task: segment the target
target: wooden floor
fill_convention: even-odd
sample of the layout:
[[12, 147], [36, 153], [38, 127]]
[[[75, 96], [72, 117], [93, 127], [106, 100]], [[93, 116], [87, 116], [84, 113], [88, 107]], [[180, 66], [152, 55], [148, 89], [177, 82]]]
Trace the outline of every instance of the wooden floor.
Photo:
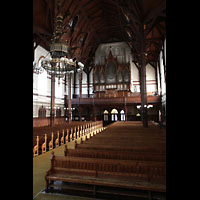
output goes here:
[[[155, 143], [157, 147], [152, 147], [152, 151], [153, 151], [165, 154], [165, 138], [166, 134], [164, 129], [161, 129], [150, 122], [149, 123], [149, 128], [147, 129], [142, 127], [142, 124], [139, 122], [117, 122], [112, 124], [97, 137], [93, 137], [85, 142], [85, 136], [82, 137], [83, 143], [79, 145], [80, 139], [77, 140], [78, 148], [83, 149], [88, 148], [89, 145], [92, 149], [96, 147], [101, 148], [101, 141], [105, 141], [105, 137], [108, 140], [107, 144], [104, 143], [104, 148], [108, 150], [112, 149], [114, 146], [119, 145], [124, 143], [127, 149], [135, 144], [139, 149], [140, 145], [140, 135], [146, 134], [146, 139], [145, 144], [148, 144], [150, 139], [153, 137], [155, 139]], [[46, 199], [67, 199], [71, 200], [80, 199], [88, 200], [92, 198], [87, 198], [79, 197], [81, 198], [70, 196], [63, 196], [61, 195], [57, 196], [54, 194], [46, 194], [42, 192], [45, 188], [46, 184], [44, 177], [45, 177], [46, 173], [50, 168], [50, 157], [53, 150], [56, 156], [64, 156], [65, 145], [63, 145], [34, 158], [33, 159], [33, 196], [35, 200]], [[127, 144], [126, 135], [130, 129], [132, 130], [134, 141]], [[74, 149], [74, 140], [68, 144], [68, 149]], [[121, 133], [120, 141], [113, 136]], [[162, 134], [162, 141], [158, 140], [160, 138], [155, 136]], [[107, 132], [112, 134], [106, 135]], [[151, 148], [151, 146], [148, 147]], [[129, 137], [130, 139], [130, 134]]]

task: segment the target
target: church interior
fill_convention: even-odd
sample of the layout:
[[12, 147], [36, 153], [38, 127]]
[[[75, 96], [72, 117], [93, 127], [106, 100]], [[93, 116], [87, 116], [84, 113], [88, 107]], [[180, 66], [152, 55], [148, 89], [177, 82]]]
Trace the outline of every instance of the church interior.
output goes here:
[[47, 199], [52, 200], [59, 199], [74, 200], [79, 199], [87, 200], [91, 199], [120, 200], [162, 200], [166, 199], [166, 0], [46, 0], [33, 0], [33, 199], [38, 200]]

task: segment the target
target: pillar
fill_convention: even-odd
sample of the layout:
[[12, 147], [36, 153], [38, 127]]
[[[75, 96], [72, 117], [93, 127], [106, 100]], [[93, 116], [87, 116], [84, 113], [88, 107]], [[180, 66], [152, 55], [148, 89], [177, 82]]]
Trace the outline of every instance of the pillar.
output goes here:
[[147, 99], [146, 82], [146, 65], [144, 55], [144, 53], [142, 53], [140, 64], [142, 65], [140, 66], [141, 74], [140, 72], [141, 77], [140, 81], [141, 89], [140, 87], [141, 91], [141, 118], [143, 125], [143, 127], [147, 128], [148, 127], [148, 123], [147, 106]]
[[125, 114], [124, 112], [125, 116], [125, 121], [129, 121], [127, 119], [127, 114], [128, 111], [127, 108], [126, 104], [124, 108]]
[[72, 115], [72, 106], [71, 91], [71, 73], [69, 73], [68, 76], [68, 123], [71, 123]]
[[51, 75], [51, 104], [50, 119], [50, 126], [54, 127], [52, 126], [54, 126], [55, 114], [55, 107], [54, 109], [55, 105], [55, 76]]
[[77, 97], [76, 92], [76, 74], [77, 74], [75, 70], [74, 75], [74, 81], [73, 86], [74, 84], [73, 91], [73, 98], [76, 98]]
[[79, 75], [79, 97], [82, 98], [82, 72], [80, 72]]
[[90, 85], [89, 78], [89, 72], [87, 72], [87, 87], [88, 99], [90, 97], [89, 86]]

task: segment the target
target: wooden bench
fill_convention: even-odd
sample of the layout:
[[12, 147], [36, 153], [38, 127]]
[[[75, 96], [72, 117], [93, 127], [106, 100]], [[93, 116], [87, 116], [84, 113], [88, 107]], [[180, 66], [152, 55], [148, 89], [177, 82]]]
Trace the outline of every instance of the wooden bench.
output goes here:
[[[89, 133], [91, 133], [92, 129], [95, 133], [100, 132], [101, 132], [102, 128], [102, 121], [98, 121], [96, 122], [71, 122], [73, 123], [66, 125], [68, 124], [57, 125], [54, 127], [40, 127], [34, 128], [33, 143], [33, 155], [34, 157], [40, 155], [38, 154], [44, 153], [48, 150], [51, 150], [65, 143], [70, 142], [85, 135]], [[38, 145], [37, 142], [37, 137], [38, 139]], [[56, 135], [57, 132], [57, 137]]]
[[141, 146], [139, 147], [129, 146], [123, 147], [125, 146], [118, 146], [114, 145], [112, 146], [108, 144], [109, 145], [100, 144], [96, 145], [98, 144], [86, 144], [84, 143], [80, 145], [77, 145], [77, 148], [80, 149], [87, 149], [96, 150], [100, 149], [98, 150], [110, 151], [127, 152], [127, 151], [130, 152], [144, 152], [159, 153], [164, 154], [166, 153], [166, 149], [161, 149], [154, 147], [156, 148], [150, 147]]
[[[46, 193], [58, 186], [53, 181], [61, 181], [69, 183], [76, 183], [90, 185], [94, 186], [94, 194], [100, 192], [96, 186], [112, 187], [123, 188], [134, 190], [134, 189], [141, 190], [151, 191], [156, 191], [165, 193], [166, 190], [165, 185], [166, 172], [165, 171], [165, 163], [149, 162], [127, 161], [121, 162], [117, 160], [100, 159], [88, 158], [56, 156], [52, 152], [51, 161], [51, 167], [48, 171], [45, 177], [46, 183]], [[65, 188], [67, 185], [62, 184], [58, 187]]]
[[155, 147], [160, 148], [164, 147], [165, 149], [166, 144], [165, 142], [161, 142], [149, 141], [139, 141], [132, 139], [127, 138], [129, 139], [125, 140], [117, 140], [113, 139], [109, 140], [100, 140], [96, 139], [98, 140], [93, 139], [88, 141], [87, 144], [100, 144], [105, 143], [111, 145], [119, 145], [123, 144], [121, 145], [142, 146], [157, 146]]
[[64, 154], [65, 156], [76, 157], [96, 158], [123, 160], [130, 160], [149, 161], [165, 162], [166, 158], [165, 154], [163, 154], [144, 152], [140, 153], [136, 152], [137, 153], [129, 152], [123, 152], [113, 151], [97, 150], [79, 149], [67, 149], [67, 145], [65, 145], [65, 149]]

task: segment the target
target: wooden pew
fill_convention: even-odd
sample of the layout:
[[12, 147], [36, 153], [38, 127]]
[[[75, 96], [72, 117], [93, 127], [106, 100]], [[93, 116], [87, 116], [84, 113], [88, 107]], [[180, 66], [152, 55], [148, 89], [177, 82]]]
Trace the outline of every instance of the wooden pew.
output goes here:
[[126, 160], [132, 160], [149, 161], [166, 162], [166, 158], [165, 154], [152, 153], [146, 152], [139, 153], [127, 152], [109, 151], [101, 150], [97, 150], [79, 149], [67, 149], [67, 145], [65, 145], [65, 149], [64, 154], [65, 156], [76, 157], [96, 158], [107, 159]]
[[[106, 159], [100, 159], [88, 158], [56, 156], [52, 153], [51, 160], [51, 169], [47, 173], [45, 177], [46, 183], [46, 193], [58, 186], [53, 183], [53, 181], [61, 181], [65, 182], [85, 184], [95, 186], [115, 187], [120, 188], [127, 188], [133, 190], [135, 189], [140, 190], [166, 192], [165, 184], [165, 179], [166, 175], [165, 164], [154, 162], [149, 162], [127, 161], [119, 162], [118, 160]], [[67, 185], [60, 185], [61, 188]], [[140, 184], [144, 182], [147, 184]], [[102, 192], [97, 190], [95, 192]]]
[[[85, 122], [72, 122], [72, 124], [68, 125], [70, 124], [57, 125], [54, 127], [40, 127], [34, 128], [33, 139], [33, 146], [34, 156], [36, 156], [38, 155], [54, 148], [54, 144], [56, 148], [57, 147], [61, 144], [75, 140], [75, 138], [82, 137], [83, 135], [83, 133], [89, 132], [86, 127], [92, 126], [96, 126], [95, 127], [100, 124], [102, 124], [102, 121], [93, 123]], [[36, 146], [37, 142], [37, 135], [39, 138], [39, 144], [40, 145]], [[61, 135], [60, 133], [58, 137], [58, 131], [64, 133]], [[57, 131], [57, 137], [55, 136], [54, 135]], [[85, 130], [83, 130], [83, 126], [85, 127]], [[67, 134], [67, 129], [68, 129], [68, 133]], [[64, 141], [63, 138], [63, 134], [64, 136]], [[45, 149], [45, 145], [46, 143], [46, 147]], [[79, 127], [79, 128], [76, 127], [80, 126]], [[66, 127], [67, 127], [69, 128], [65, 128]]]
[[[59, 187], [60, 188], [78, 191], [87, 191], [91, 192], [95, 195], [97, 193], [112, 194], [113, 192], [112, 188], [115, 188], [114, 194], [135, 197], [138, 190], [143, 191], [143, 195], [148, 195], [144, 198], [156, 199], [153, 192], [165, 193], [166, 175], [166, 163], [165, 140], [165, 135], [158, 135], [161, 133], [155, 133], [153, 128], [149, 132], [135, 131], [132, 130], [133, 125], [129, 122], [129, 127], [125, 129], [125, 132], [121, 132], [118, 127], [109, 132], [109, 128], [104, 132], [81, 144], [77, 144], [75, 139], [75, 149], [67, 149], [67, 145], [65, 145], [65, 156], [55, 156], [52, 153], [51, 162], [51, 168], [46, 175], [46, 190], [47, 192], [55, 189]], [[90, 123], [85, 125], [85, 131], [86, 137], [90, 137], [102, 129], [101, 128], [98, 123]], [[55, 181], [62, 181], [71, 184], [65, 184], [57, 185]], [[81, 134], [81, 126], [79, 129], [79, 134]], [[139, 126], [137, 130], [141, 130]], [[122, 128], [123, 126], [119, 123]], [[152, 198], [152, 193], [154, 198]]]
[[155, 148], [151, 147], [142, 147], [144, 146], [138, 147], [136, 147], [132, 146], [134, 147], [129, 146], [123, 147], [125, 146], [120, 146], [112, 145], [112, 146], [108, 144], [109, 145], [100, 144], [96, 145], [98, 144], [87, 144], [83, 143], [83, 144], [77, 146], [78, 149], [88, 149], [97, 150], [99, 149], [107, 151], [111, 151], [128, 152], [126, 151], [131, 152], [144, 152], [159, 153], [163, 154], [166, 153], [166, 150], [164, 149]]

